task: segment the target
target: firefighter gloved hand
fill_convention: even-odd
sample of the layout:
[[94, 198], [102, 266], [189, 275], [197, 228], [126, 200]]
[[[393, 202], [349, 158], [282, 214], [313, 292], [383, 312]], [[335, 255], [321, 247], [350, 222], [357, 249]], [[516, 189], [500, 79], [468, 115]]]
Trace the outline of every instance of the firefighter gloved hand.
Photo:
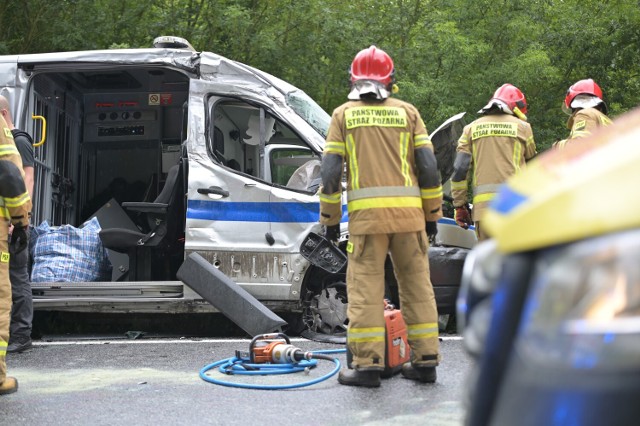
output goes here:
[[340, 226], [338, 223], [337, 225], [327, 226], [325, 228], [324, 237], [328, 240], [335, 244], [337, 244], [339, 239], [340, 233]]
[[468, 229], [472, 223], [470, 211], [466, 205], [464, 205], [455, 208], [454, 218], [457, 224], [464, 229]]
[[11, 236], [10, 245], [13, 253], [19, 253], [26, 249], [28, 245], [27, 227], [18, 226], [14, 226]]
[[427, 221], [426, 224], [426, 232], [430, 240], [433, 240], [436, 236], [438, 232], [437, 226], [437, 222], [433, 221]]

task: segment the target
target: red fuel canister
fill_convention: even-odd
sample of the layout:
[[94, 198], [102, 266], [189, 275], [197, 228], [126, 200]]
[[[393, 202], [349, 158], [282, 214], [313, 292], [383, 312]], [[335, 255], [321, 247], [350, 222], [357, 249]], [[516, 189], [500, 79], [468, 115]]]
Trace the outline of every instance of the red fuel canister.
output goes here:
[[[385, 367], [380, 377], [390, 377], [399, 372], [400, 372], [403, 364], [410, 361], [410, 350], [407, 338], [407, 328], [400, 310], [396, 309], [385, 300], [384, 302], [385, 308], [384, 312], [385, 324]], [[347, 345], [347, 366], [352, 369], [352, 360], [353, 356]]]
[[385, 344], [385, 369], [382, 374], [384, 378], [395, 374], [399, 372], [403, 364], [410, 361], [410, 350], [407, 338], [407, 328], [404, 320], [401, 311], [397, 309], [390, 309], [386, 308], [384, 312], [386, 333]]

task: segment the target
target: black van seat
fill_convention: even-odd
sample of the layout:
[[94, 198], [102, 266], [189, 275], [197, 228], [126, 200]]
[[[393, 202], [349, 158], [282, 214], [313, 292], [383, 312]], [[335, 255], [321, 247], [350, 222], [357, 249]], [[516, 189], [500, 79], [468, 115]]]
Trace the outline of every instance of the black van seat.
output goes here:
[[122, 207], [130, 211], [141, 213], [145, 216], [148, 227], [144, 232], [138, 232], [122, 228], [103, 229], [99, 234], [103, 244], [106, 248], [129, 255], [129, 271], [128, 280], [133, 281], [166, 280], [174, 279], [175, 271], [171, 271], [171, 262], [167, 257], [181, 255], [184, 240], [180, 237], [183, 232], [182, 219], [184, 215], [184, 194], [182, 174], [182, 162], [169, 169], [166, 181], [162, 190], [154, 202], [123, 202]]

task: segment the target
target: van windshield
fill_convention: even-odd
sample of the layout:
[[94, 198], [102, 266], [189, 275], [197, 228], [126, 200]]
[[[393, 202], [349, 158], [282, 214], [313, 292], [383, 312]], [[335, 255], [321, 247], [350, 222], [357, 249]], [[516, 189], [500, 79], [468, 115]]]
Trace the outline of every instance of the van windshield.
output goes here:
[[286, 102], [295, 112], [307, 122], [324, 137], [326, 137], [330, 121], [330, 115], [319, 106], [314, 100], [301, 90], [294, 90], [286, 94]]

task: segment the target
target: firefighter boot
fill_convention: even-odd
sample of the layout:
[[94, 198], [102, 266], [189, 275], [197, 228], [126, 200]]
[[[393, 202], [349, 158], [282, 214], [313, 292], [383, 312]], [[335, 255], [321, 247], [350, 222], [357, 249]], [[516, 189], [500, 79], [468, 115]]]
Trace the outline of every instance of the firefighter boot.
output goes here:
[[379, 387], [381, 383], [380, 378], [381, 370], [366, 370], [344, 369], [339, 372], [338, 381], [341, 384], [349, 386], [374, 387]]
[[13, 377], [11, 377], [7, 376], [0, 386], [0, 395], [3, 395], [10, 394], [18, 391], [18, 380]]
[[422, 367], [414, 366], [409, 362], [402, 365], [402, 374], [405, 378], [419, 381], [423, 383], [435, 383], [437, 378], [436, 367]]

